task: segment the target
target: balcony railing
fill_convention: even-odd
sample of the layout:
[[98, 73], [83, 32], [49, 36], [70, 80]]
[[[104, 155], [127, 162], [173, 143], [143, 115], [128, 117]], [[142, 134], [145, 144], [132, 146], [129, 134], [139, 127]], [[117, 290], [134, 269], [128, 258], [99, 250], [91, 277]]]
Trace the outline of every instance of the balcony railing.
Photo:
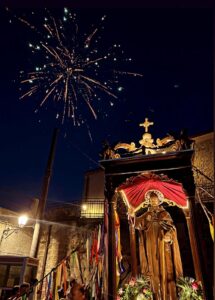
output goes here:
[[82, 202], [81, 211], [81, 218], [94, 218], [98, 219], [99, 218], [103, 218], [104, 214], [104, 199], [95, 199], [97, 200], [91, 199], [87, 199], [87, 200]]

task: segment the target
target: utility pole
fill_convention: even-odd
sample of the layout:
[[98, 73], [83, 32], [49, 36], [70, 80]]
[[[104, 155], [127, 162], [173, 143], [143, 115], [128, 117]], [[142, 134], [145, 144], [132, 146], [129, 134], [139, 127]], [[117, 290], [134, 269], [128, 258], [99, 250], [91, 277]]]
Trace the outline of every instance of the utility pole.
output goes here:
[[[39, 238], [40, 230], [40, 220], [42, 220], [44, 216], [44, 213], [46, 205], [47, 197], [49, 189], [50, 180], [51, 178], [54, 160], [56, 147], [57, 139], [59, 131], [59, 129], [55, 128], [53, 132], [53, 133], [50, 150], [48, 159], [44, 178], [42, 188], [41, 198], [40, 199], [36, 217], [36, 221], [34, 229], [30, 253], [30, 257], [35, 257], [37, 251]], [[45, 270], [46, 269], [42, 270], [45, 271]]]

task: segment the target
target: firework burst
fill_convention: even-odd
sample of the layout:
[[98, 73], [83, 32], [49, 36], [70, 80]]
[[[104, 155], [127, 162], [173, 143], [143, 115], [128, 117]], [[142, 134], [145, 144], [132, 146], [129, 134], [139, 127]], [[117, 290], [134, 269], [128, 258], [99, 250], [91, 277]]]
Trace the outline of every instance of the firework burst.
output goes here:
[[92, 27], [90, 34], [81, 34], [75, 14], [64, 8], [63, 16], [59, 18], [54, 17], [47, 9], [42, 16], [40, 24], [35, 25], [25, 18], [15, 17], [27, 26], [36, 34], [37, 38], [36, 42], [29, 42], [28, 45], [34, 57], [33, 62], [39, 61], [30, 72], [21, 71], [21, 94], [20, 99], [36, 95], [39, 102], [35, 112], [52, 100], [57, 108], [56, 118], [60, 118], [62, 124], [66, 118], [72, 119], [74, 125], [79, 125], [85, 122], [87, 111], [90, 111], [94, 117], [96, 119], [102, 105], [101, 101], [108, 101], [112, 107], [114, 103], [113, 100], [117, 98], [117, 93], [123, 89], [119, 80], [120, 76], [128, 75], [137, 76], [142, 76], [141, 74], [123, 71], [116, 68], [117, 61], [129, 62], [132, 58], [126, 58], [120, 45], [116, 44], [106, 47], [99, 47], [101, 37], [100, 32], [103, 28], [103, 23], [106, 17], [102, 17], [97, 27]]

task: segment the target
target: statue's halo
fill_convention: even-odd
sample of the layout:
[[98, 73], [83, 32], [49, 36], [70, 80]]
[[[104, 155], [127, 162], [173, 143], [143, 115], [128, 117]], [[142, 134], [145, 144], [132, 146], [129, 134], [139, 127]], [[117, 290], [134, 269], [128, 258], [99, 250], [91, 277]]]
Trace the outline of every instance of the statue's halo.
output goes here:
[[159, 205], [163, 203], [164, 199], [164, 197], [163, 192], [162, 194], [159, 190], [151, 189], [149, 190], [145, 193], [145, 203], [143, 204], [150, 204], [150, 199], [151, 193], [155, 193], [158, 197], [159, 203]]

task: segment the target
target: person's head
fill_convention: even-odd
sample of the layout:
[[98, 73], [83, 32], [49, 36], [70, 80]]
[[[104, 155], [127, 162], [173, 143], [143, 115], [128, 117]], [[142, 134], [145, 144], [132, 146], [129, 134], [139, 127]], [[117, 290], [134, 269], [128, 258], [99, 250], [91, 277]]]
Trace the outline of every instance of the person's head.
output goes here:
[[74, 300], [85, 300], [87, 299], [86, 296], [85, 292], [84, 287], [79, 284], [78, 284], [74, 286], [71, 291], [71, 299]]
[[28, 294], [30, 290], [30, 284], [29, 283], [25, 283], [24, 281], [24, 283], [20, 285], [20, 295]]
[[34, 285], [33, 286], [37, 284], [38, 283], [38, 279], [34, 278], [33, 277], [30, 281], [30, 285]]
[[15, 296], [19, 294], [20, 289], [19, 285], [15, 285], [12, 290], [12, 295]]
[[158, 196], [155, 192], [151, 192], [150, 195], [150, 202], [151, 206], [159, 206], [160, 202]]

